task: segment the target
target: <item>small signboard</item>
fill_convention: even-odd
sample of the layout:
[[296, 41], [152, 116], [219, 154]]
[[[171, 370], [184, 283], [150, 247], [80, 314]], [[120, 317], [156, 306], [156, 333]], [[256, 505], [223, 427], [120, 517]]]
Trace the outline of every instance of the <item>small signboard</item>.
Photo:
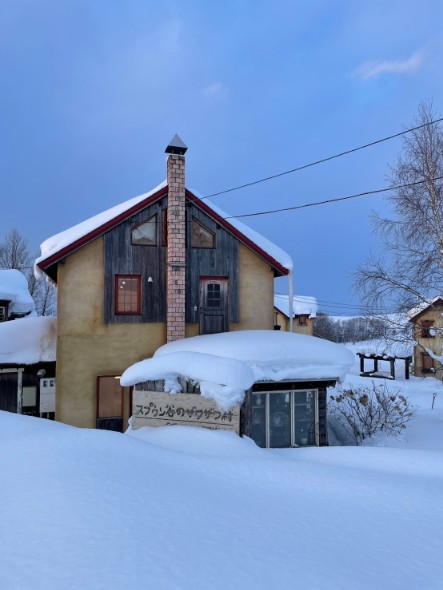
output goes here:
[[222, 411], [213, 400], [207, 399], [198, 394], [170, 394], [162, 392], [140, 391], [134, 390], [133, 395], [133, 407], [132, 428], [135, 430], [144, 426], [186, 425], [203, 427], [211, 429], [220, 429], [229, 430], [239, 433], [240, 423], [240, 409], [238, 405], [228, 411]]

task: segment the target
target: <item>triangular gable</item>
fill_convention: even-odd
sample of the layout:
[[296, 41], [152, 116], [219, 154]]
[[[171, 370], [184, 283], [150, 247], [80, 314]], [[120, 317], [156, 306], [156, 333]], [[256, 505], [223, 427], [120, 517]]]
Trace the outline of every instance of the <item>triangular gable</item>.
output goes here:
[[[168, 187], [165, 181], [152, 191], [109, 209], [77, 225], [46, 240], [41, 246], [41, 255], [36, 261], [36, 268], [42, 271], [55, 280], [56, 274], [56, 264], [74, 252], [102, 235], [141, 211], [168, 194]], [[287, 275], [292, 267], [292, 261], [289, 255], [265, 238], [244, 224], [235, 220], [226, 220], [224, 212], [198, 197], [186, 188], [186, 199], [200, 209], [264, 260], [273, 268], [276, 276]]]
[[430, 303], [424, 302], [415, 308], [411, 309], [408, 314], [410, 322], [415, 322], [422, 314], [426, 313], [429, 309], [438, 306], [436, 305], [443, 306], [443, 298], [437, 295]]

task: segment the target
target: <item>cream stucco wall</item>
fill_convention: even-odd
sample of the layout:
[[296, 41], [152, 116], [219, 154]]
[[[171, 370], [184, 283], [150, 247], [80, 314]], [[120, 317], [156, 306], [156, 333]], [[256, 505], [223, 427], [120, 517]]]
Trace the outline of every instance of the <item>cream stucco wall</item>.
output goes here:
[[[58, 326], [57, 349], [57, 392], [56, 419], [76, 426], [95, 427], [96, 411], [96, 383], [98, 375], [120, 375], [128, 366], [153, 354], [156, 349], [164, 343], [166, 338], [164, 323], [137, 324], [103, 324], [103, 284], [104, 280], [103, 263], [103, 239], [99, 238], [70, 256], [58, 268]], [[125, 405], [125, 415], [129, 409], [129, 401]]]
[[[105, 324], [103, 320], [104, 284], [103, 257], [103, 238], [99, 238], [70, 255], [58, 267], [58, 326], [57, 349], [57, 390], [56, 419], [77, 426], [94, 428], [96, 423], [96, 393], [97, 377], [101, 375], [119, 375], [133, 363], [153, 355], [156, 349], [166, 342], [166, 327], [164, 323], [123, 324]], [[273, 300], [274, 284], [273, 273], [268, 265], [245, 246], [240, 245], [239, 260], [240, 307], [240, 323], [230, 323], [230, 330], [257, 329], [273, 329]], [[197, 335], [199, 330], [198, 324], [187, 324], [186, 337]], [[126, 391], [125, 418], [127, 420], [129, 409], [129, 391]]]

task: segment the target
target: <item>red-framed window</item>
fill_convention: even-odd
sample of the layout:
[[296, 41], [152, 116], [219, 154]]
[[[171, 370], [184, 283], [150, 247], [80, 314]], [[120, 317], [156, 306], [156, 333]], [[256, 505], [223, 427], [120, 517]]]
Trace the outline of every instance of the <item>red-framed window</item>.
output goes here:
[[115, 315], [139, 315], [141, 308], [141, 275], [115, 275]]

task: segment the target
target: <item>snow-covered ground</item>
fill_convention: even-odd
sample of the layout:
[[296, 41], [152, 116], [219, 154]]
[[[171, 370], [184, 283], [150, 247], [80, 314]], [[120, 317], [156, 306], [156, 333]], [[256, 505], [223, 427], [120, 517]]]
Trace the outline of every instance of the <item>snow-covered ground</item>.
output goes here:
[[[6, 590], [49, 589], [226, 589], [393, 590], [435, 590], [443, 588], [443, 388], [435, 379], [390, 382], [388, 386], [401, 387], [418, 408], [416, 418], [401, 439], [376, 440], [378, 446], [264, 450], [230, 432], [183, 427], [145, 428], [126, 435], [94, 430], [82, 430], [42, 420], [0, 412], [0, 537], [1, 549], [0, 588]], [[357, 364], [344, 383], [368, 383], [369, 379], [356, 376]], [[434, 410], [430, 410], [434, 391], [438, 393]]]

